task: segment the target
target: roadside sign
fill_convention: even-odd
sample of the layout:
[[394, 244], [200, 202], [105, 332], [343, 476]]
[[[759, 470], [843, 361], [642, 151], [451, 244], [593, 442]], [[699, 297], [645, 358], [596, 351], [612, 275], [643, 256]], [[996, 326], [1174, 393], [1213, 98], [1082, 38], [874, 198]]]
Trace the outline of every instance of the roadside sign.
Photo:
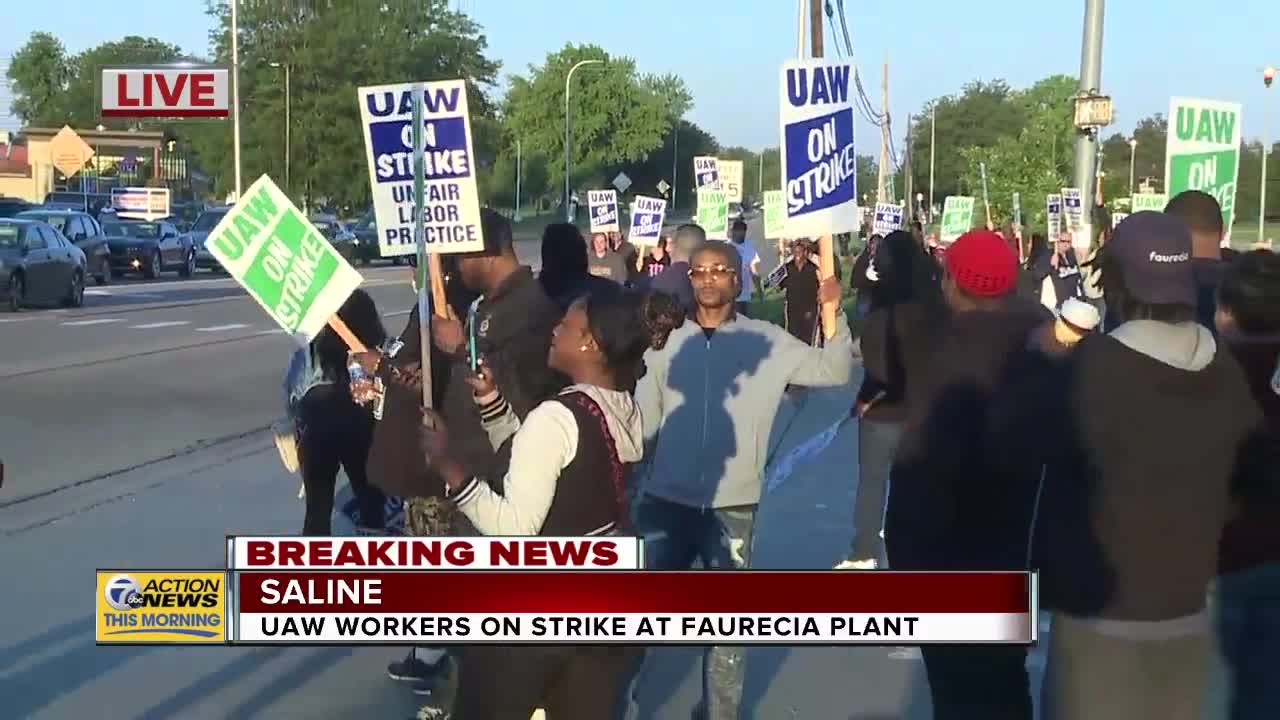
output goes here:
[[616, 232], [620, 230], [617, 194], [614, 190], [589, 190], [588, 198], [591, 232]]
[[1047, 230], [1050, 242], [1056, 242], [1058, 236], [1061, 232], [1062, 224], [1062, 196], [1059, 194], [1048, 194], [1046, 197], [1046, 210]]
[[631, 179], [624, 173], [620, 172], [614, 179], [612, 182], [613, 187], [620, 193], [625, 193], [628, 188], [631, 187], [632, 183]]
[[771, 190], [764, 192], [765, 239], [775, 239], [785, 237], [786, 216], [783, 192], [779, 190]]
[[1151, 211], [1162, 212], [1167, 203], [1167, 195], [1163, 194], [1145, 193], [1137, 193], [1131, 196], [1131, 212]]
[[944, 244], [949, 244], [965, 233], [972, 229], [974, 207], [975, 201], [973, 197], [959, 196], [948, 196], [944, 203], [940, 241]]
[[630, 228], [627, 239], [632, 243], [638, 245], [656, 245], [660, 239], [664, 219], [666, 204], [666, 200], [637, 195], [631, 207]]
[[268, 176], [263, 175], [249, 187], [208, 236], [205, 246], [221, 265], [267, 312], [272, 319], [304, 346], [314, 338], [361, 282], [361, 276], [328, 242]]
[[657, 188], [661, 194], [666, 195], [671, 187], [665, 180], [660, 180], [658, 184], [657, 183]]
[[699, 188], [697, 192], [697, 212], [696, 223], [704, 229], [707, 239], [728, 240], [728, 202], [726, 193], [722, 190]]
[[49, 144], [50, 159], [53, 166], [68, 178], [72, 177], [80, 171], [86, 162], [94, 156], [93, 149], [69, 126], [64, 125], [62, 129], [52, 138]]
[[719, 184], [720, 180], [719, 176], [718, 161], [715, 157], [703, 156], [698, 156], [694, 158], [694, 167], [697, 189], [707, 188], [712, 189], [719, 189]]
[[474, 155], [465, 80], [448, 80], [444, 81], [360, 87], [357, 92], [363, 126], [379, 246], [383, 257], [416, 254], [414, 231], [413, 95], [416, 86], [422, 92], [425, 242], [427, 253], [461, 253], [481, 251], [484, 247], [480, 218], [480, 207], [473, 161]]
[[744, 169], [742, 161], [717, 160], [720, 184], [720, 188], [726, 192], [728, 202], [735, 203], [741, 203], [743, 196], [743, 175]]
[[119, 164], [119, 172], [131, 174], [137, 171], [137, 158], [133, 151], [128, 151], [122, 158]]
[[113, 188], [111, 192], [111, 206], [118, 217], [128, 219], [137, 219], [149, 221], [167, 217], [171, 214], [170, 203], [171, 197], [169, 188], [135, 187]]
[[894, 231], [901, 229], [904, 216], [904, 206], [888, 203], [876, 203], [873, 222], [873, 233], [884, 236]]
[[853, 92], [854, 70], [849, 61], [793, 60], [781, 65], [779, 93], [781, 135], [782, 187], [786, 203], [786, 234], [790, 237], [814, 237], [856, 231], [858, 226], [855, 161]]
[[1170, 102], [1164, 188], [1169, 198], [1188, 190], [1199, 190], [1211, 195], [1217, 200], [1222, 210], [1224, 227], [1229, 235], [1234, 219], [1234, 205], [1239, 166], [1242, 127], [1241, 120], [1242, 107], [1239, 103], [1174, 97]]

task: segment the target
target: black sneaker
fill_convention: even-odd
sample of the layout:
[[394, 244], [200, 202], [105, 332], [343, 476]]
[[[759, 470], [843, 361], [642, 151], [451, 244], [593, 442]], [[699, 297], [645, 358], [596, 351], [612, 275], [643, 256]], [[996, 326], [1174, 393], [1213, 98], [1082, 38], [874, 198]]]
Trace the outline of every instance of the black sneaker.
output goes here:
[[436, 675], [447, 655], [442, 657], [436, 664], [430, 664], [418, 658], [414, 652], [410, 652], [403, 660], [390, 663], [387, 667], [387, 674], [391, 679], [399, 681], [421, 683], [429, 680]]

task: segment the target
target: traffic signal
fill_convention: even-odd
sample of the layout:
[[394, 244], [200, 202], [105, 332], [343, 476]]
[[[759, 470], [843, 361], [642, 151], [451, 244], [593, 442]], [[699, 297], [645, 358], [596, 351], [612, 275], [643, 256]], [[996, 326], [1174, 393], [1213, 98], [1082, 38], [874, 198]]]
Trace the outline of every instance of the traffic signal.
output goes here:
[[1270, 88], [1277, 72], [1276, 68], [1268, 66], [1263, 72], [1263, 78], [1265, 87]]

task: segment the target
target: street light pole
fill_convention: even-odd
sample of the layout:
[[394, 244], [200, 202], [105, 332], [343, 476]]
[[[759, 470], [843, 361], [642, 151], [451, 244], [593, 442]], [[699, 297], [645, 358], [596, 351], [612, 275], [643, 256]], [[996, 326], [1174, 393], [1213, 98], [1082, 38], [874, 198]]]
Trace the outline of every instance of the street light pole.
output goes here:
[[[1098, 93], [1101, 88], [1101, 67], [1104, 11], [1105, 0], [1086, 0], [1085, 7], [1079, 89], [1082, 94], [1089, 95]], [[1096, 180], [1095, 164], [1097, 157], [1096, 145], [1098, 132], [1078, 131], [1075, 151], [1074, 186], [1080, 190], [1082, 197], [1093, 196], [1088, 185]], [[1074, 240], [1087, 250], [1092, 234], [1092, 213], [1084, 212], [1081, 220], [1080, 237]]]
[[932, 213], [934, 205], [935, 154], [936, 148], [936, 106], [931, 109], [930, 161], [929, 180], [929, 194], [928, 198], [929, 204], [927, 216], [929, 222], [932, 223], [933, 218]]
[[290, 188], [290, 172], [291, 158], [290, 145], [291, 125], [290, 121], [291, 107], [290, 80], [290, 67], [288, 63], [273, 62], [269, 65], [274, 68], [282, 68], [284, 72], [285, 106], [285, 124], [284, 177], [286, 194]]
[[1267, 179], [1267, 161], [1270, 142], [1269, 137], [1270, 110], [1266, 100], [1266, 90], [1270, 88], [1277, 71], [1274, 67], [1268, 66], [1264, 71], [1264, 96], [1263, 100], [1264, 116], [1264, 127], [1261, 157], [1261, 174], [1260, 203], [1258, 227], [1258, 243], [1263, 245], [1266, 241], [1265, 234], [1265, 222]]
[[516, 173], [515, 196], [515, 206], [514, 219], [517, 223], [521, 220], [520, 205], [521, 181], [521, 163], [522, 159], [521, 154], [521, 143], [517, 137], [516, 142]]
[[590, 64], [602, 64], [603, 60], [593, 59], [580, 61], [571, 67], [566, 76], [564, 101], [565, 121], [564, 155], [565, 173], [564, 179], [565, 187], [564, 200], [566, 217], [566, 221], [570, 223], [574, 220], [570, 203], [571, 192], [570, 187], [570, 166], [571, 162], [570, 153], [570, 84], [573, 73], [580, 67]]
[[231, 36], [232, 58], [232, 92], [233, 114], [233, 142], [235, 198], [239, 202], [242, 187], [241, 164], [240, 107], [239, 100], [238, 73], [239, 69], [238, 60], [238, 31], [237, 8], [239, 0], [231, 0]]
[[1135, 171], [1136, 148], [1138, 143], [1135, 137], [1130, 140], [1129, 143], [1131, 150], [1131, 157], [1129, 177], [1129, 190], [1131, 198], [1134, 193]]

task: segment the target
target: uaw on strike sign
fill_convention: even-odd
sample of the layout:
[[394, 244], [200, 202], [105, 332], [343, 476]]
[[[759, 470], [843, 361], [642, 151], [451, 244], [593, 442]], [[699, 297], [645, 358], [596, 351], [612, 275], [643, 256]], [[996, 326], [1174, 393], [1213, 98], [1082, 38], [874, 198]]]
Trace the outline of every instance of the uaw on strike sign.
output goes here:
[[361, 87], [357, 91], [365, 134], [367, 157], [380, 251], [385, 257], [415, 253], [413, 108], [415, 87], [421, 92], [423, 118], [424, 228], [427, 253], [458, 253], [484, 250], [466, 88], [464, 80], [445, 81]]
[[782, 178], [786, 215], [786, 237], [809, 237], [854, 231], [858, 225], [858, 212], [856, 204], [856, 161], [854, 141], [854, 110], [851, 96], [854, 71], [852, 63], [807, 60], [787, 62], [782, 66], [780, 96]]
[[620, 230], [617, 195], [614, 190], [589, 190], [588, 195], [588, 201], [590, 212], [590, 226], [591, 232], [616, 232]]

